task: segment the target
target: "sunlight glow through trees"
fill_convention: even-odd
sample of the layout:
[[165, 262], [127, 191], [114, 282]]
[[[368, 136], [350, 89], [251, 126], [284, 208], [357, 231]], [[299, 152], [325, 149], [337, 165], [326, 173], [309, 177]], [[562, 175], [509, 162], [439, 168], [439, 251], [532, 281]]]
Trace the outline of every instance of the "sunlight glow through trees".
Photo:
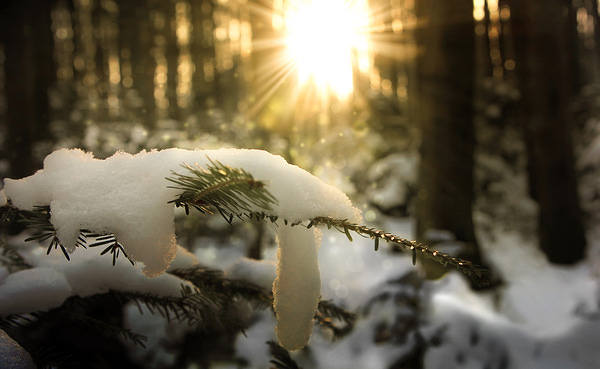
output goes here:
[[345, 97], [353, 92], [353, 68], [357, 67], [361, 70], [367, 70], [369, 65], [368, 50], [368, 35], [367, 30], [369, 23], [368, 11], [366, 1], [359, 1], [349, 2], [341, 0], [329, 0], [325, 1], [309, 0], [291, 2], [285, 12], [285, 20], [286, 36], [285, 41], [288, 54], [296, 66], [299, 79], [302, 84], [310, 82], [315, 83], [319, 91], [324, 92], [330, 90], [339, 97]]

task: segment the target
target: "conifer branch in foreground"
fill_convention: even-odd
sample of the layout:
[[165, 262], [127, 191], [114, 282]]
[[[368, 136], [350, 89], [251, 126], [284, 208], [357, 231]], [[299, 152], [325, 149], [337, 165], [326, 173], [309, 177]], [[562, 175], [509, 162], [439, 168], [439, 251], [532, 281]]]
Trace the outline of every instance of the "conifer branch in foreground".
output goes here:
[[[262, 182], [254, 180], [253, 176], [242, 169], [231, 168], [208, 158], [211, 164], [205, 169], [182, 166], [190, 171], [193, 176], [179, 174], [173, 171], [174, 178], [166, 178], [170, 181], [180, 185], [170, 187], [185, 190], [177, 199], [171, 201], [177, 206], [183, 206], [188, 214], [190, 205], [205, 214], [211, 214], [210, 206], [215, 207], [230, 224], [235, 216], [243, 220], [268, 220], [276, 224], [278, 217], [268, 214], [272, 204], [276, 204], [277, 200], [265, 189]], [[483, 285], [487, 283], [486, 269], [461, 258], [455, 257], [431, 248], [424, 244], [403, 238], [387, 232], [363, 225], [351, 223], [344, 219], [336, 219], [329, 217], [316, 217], [309, 220], [307, 227], [322, 225], [333, 228], [343, 233], [353, 242], [350, 230], [362, 236], [374, 239], [376, 252], [378, 248], [380, 239], [394, 244], [400, 250], [412, 252], [413, 266], [416, 262], [417, 254], [435, 261], [445, 267], [452, 266], [462, 273]], [[283, 218], [284, 225], [299, 225], [303, 222], [298, 220], [292, 222]], [[259, 207], [262, 211], [253, 211], [249, 205], [250, 199], [255, 199], [252, 205]], [[218, 195], [213, 197], [213, 193]]]
[[[263, 182], [257, 180], [249, 173], [242, 169], [230, 167], [208, 158], [210, 164], [205, 168], [182, 165], [190, 174], [181, 174], [173, 171], [172, 176], [165, 179], [175, 184], [168, 187], [183, 191], [175, 200], [168, 201], [178, 207], [184, 207], [187, 215], [191, 206], [204, 214], [220, 213], [227, 222], [231, 223], [235, 216], [243, 220], [269, 220], [276, 225], [279, 217], [268, 213], [277, 202], [276, 198], [268, 191]], [[308, 221], [307, 228], [323, 225], [343, 233], [352, 241], [351, 231], [374, 240], [376, 252], [378, 248], [380, 239], [390, 243], [397, 249], [412, 253], [413, 264], [415, 264], [417, 255], [429, 258], [445, 267], [449, 265], [482, 285], [487, 283], [487, 270], [466, 260], [446, 254], [421, 243], [403, 238], [387, 232], [363, 225], [351, 223], [346, 219], [336, 219], [329, 217], [316, 217]], [[51, 239], [48, 251], [60, 247], [67, 260], [71, 259], [56, 235], [56, 231], [50, 221], [50, 206], [40, 206], [31, 211], [18, 211], [22, 223], [32, 231], [32, 236], [26, 240], [42, 242]], [[109, 252], [113, 255], [113, 265], [121, 251], [129, 259], [124, 248], [112, 235], [94, 234], [88, 230], [82, 230], [76, 244], [85, 247], [90, 237], [96, 237], [95, 241], [87, 246], [108, 245], [102, 254]], [[294, 226], [303, 224], [302, 220], [291, 221], [283, 219], [284, 224]], [[9, 206], [6, 214], [13, 208]]]
[[379, 245], [379, 239], [392, 243], [403, 250], [411, 252], [413, 265], [415, 264], [417, 255], [423, 256], [431, 259], [441, 264], [446, 268], [449, 264], [462, 273], [480, 282], [484, 283], [486, 278], [487, 270], [467, 260], [449, 255], [429, 247], [416, 241], [406, 239], [384, 231], [362, 225], [351, 223], [344, 219], [343, 220], [326, 217], [318, 217], [310, 220], [307, 226], [309, 228], [316, 225], [326, 225], [329, 229], [333, 228], [345, 234], [352, 241], [349, 231], [352, 231], [364, 237], [368, 237], [374, 240], [375, 244], [374, 247], [377, 252]]
[[[262, 309], [273, 306], [273, 297], [272, 292], [245, 280], [231, 279], [225, 277], [223, 272], [199, 266], [195, 266], [189, 268], [172, 270], [169, 273], [191, 282], [201, 291], [215, 301], [222, 301], [223, 305], [239, 299], [243, 299], [252, 303], [258, 308]], [[331, 329], [335, 337], [339, 337], [348, 332], [352, 329], [357, 318], [356, 314], [348, 311], [336, 305], [332, 302], [328, 300], [320, 300], [318, 304], [317, 311], [315, 315], [315, 322], [320, 325], [326, 328]]]
[[253, 211], [256, 207], [267, 211], [271, 210], [271, 205], [277, 204], [277, 200], [266, 188], [263, 182], [256, 180], [251, 174], [240, 168], [233, 168], [208, 158], [210, 164], [206, 168], [196, 167], [185, 164], [181, 166], [189, 172], [189, 174], [183, 174], [172, 171], [172, 176], [165, 179], [175, 184], [167, 187], [183, 191], [176, 199], [169, 201], [177, 206], [183, 206], [188, 215], [190, 206], [205, 214], [213, 214], [215, 209], [230, 223], [234, 214]]
[[269, 346], [269, 351], [272, 357], [269, 363], [273, 364], [275, 369], [301, 369], [295, 361], [291, 357], [288, 351], [277, 343], [273, 341], [267, 341], [267, 345]]

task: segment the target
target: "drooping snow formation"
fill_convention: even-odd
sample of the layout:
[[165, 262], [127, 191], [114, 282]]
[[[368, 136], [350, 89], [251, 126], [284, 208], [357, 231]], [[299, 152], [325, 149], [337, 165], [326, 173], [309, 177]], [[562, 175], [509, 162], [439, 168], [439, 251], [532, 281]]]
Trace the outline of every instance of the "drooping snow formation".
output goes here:
[[[119, 152], [104, 160], [94, 158], [93, 154], [77, 150], [60, 149], [45, 157], [43, 169], [31, 176], [19, 180], [6, 179], [4, 191], [13, 205], [21, 209], [30, 210], [37, 205], [50, 205], [51, 221], [62, 244], [72, 253], [80, 229], [89, 229], [96, 232], [115, 234], [132, 260], [142, 262], [146, 276], [157, 276], [166, 270], [176, 254], [173, 204], [167, 203], [178, 195], [178, 190], [166, 188], [170, 184], [165, 178], [172, 175], [172, 170], [184, 174], [183, 164], [205, 167], [210, 159], [235, 168], [242, 168], [264, 183], [278, 202], [269, 213], [292, 222], [325, 216], [360, 222], [360, 213], [343, 193], [300, 168], [289, 164], [281, 157], [259, 150], [226, 149], [210, 150], [193, 150], [170, 149], [159, 151], [143, 151], [135, 155]], [[317, 255], [318, 246], [312, 230], [306, 230], [298, 226], [293, 229], [282, 225], [278, 228], [281, 256], [274, 288], [279, 319], [278, 333], [287, 348], [298, 348], [305, 344], [310, 334], [310, 326], [320, 289]], [[297, 327], [300, 333], [293, 339], [289, 337], [290, 327]], [[304, 301], [303, 308], [294, 305]], [[301, 317], [293, 316], [296, 311]], [[297, 296], [307, 296], [303, 300]]]
[[281, 345], [290, 350], [296, 350], [305, 346], [312, 332], [312, 320], [315, 314], [320, 296], [321, 284], [317, 258], [318, 246], [313, 231], [298, 227], [283, 226], [278, 233], [278, 241], [279, 245], [278, 254], [277, 276], [273, 284], [274, 308], [278, 321], [276, 331], [277, 337]]

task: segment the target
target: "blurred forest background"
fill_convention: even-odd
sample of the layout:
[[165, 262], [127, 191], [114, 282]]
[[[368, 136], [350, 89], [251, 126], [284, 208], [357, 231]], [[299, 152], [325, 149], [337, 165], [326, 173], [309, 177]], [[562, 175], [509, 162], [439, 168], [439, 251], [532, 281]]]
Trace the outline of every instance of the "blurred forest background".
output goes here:
[[[557, 265], [574, 264], [586, 259], [600, 275], [600, 254], [597, 239], [600, 210], [600, 19], [597, 0], [369, 0], [308, 2], [285, 0], [4, 0], [0, 6], [0, 177], [20, 178], [41, 169], [43, 157], [58, 147], [80, 147], [104, 158], [119, 150], [135, 153], [142, 149], [239, 147], [264, 149], [282, 156], [348, 193], [362, 207], [367, 223], [388, 225], [391, 219], [411, 219], [412, 236], [492, 269], [494, 289], [511, 279], [493, 257], [495, 239], [510, 231], [543, 252], [537, 256]], [[214, 237], [218, 244], [241, 244], [244, 255], [260, 259], [271, 241], [259, 223], [215, 230], [209, 221], [181, 224], [180, 243], [193, 250], [199, 238]], [[402, 326], [376, 326], [373, 340], [383, 343], [416, 330], [420, 316]], [[402, 360], [388, 367], [421, 367], [423, 351], [414, 350]], [[215, 354], [230, 355], [228, 343], [222, 345], [201, 357], [207, 364]], [[423, 261], [426, 276], [436, 278], [443, 271]]]

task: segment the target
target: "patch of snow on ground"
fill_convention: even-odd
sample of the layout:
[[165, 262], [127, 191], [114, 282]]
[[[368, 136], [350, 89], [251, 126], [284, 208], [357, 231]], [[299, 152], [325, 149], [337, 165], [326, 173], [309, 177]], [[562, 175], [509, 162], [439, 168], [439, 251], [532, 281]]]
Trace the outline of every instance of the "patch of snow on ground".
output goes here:
[[[75, 295], [83, 297], [106, 292], [112, 290], [149, 293], [161, 296], [180, 296], [181, 286], [194, 287], [191, 283], [170, 274], [163, 274], [154, 278], [148, 277], [142, 273], [141, 265], [132, 266], [126, 258], [121, 257], [116, 260], [116, 265], [112, 265], [111, 258], [106, 255], [100, 255], [101, 249], [76, 249], [71, 255], [71, 261], [66, 261], [63, 255], [58, 252], [51, 253], [47, 256], [45, 250], [39, 247], [24, 245], [19, 249], [24, 259], [34, 267], [10, 274], [0, 283], [0, 315], [16, 313], [25, 313], [49, 309], [60, 306], [66, 298]], [[180, 265], [189, 265], [191, 258], [188, 252], [181, 251], [176, 254], [183, 260], [174, 262]]]

